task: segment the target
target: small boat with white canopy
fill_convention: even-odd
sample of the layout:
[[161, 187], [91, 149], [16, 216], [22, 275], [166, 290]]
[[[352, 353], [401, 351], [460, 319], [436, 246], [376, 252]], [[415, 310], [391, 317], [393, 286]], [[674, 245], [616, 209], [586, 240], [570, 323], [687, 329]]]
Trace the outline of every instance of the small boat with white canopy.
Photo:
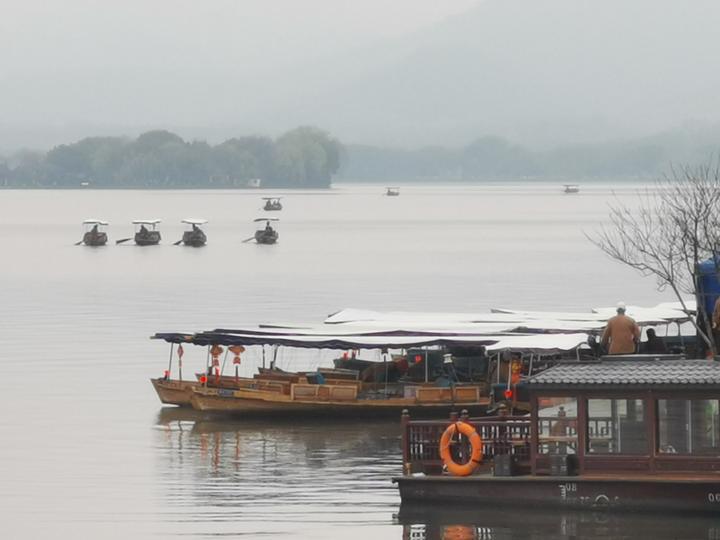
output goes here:
[[566, 184], [562, 187], [564, 187], [564, 193], [568, 194], [572, 194], [579, 193], [579, 185], [575, 184]]
[[192, 229], [184, 231], [182, 239], [174, 244], [177, 245], [182, 242], [185, 246], [195, 247], [200, 247], [205, 245], [207, 241], [207, 237], [205, 233], [201, 228], [204, 225], [208, 223], [208, 221], [204, 219], [192, 218], [187, 218], [180, 221], [191, 226]]
[[266, 211], [280, 211], [283, 207], [281, 201], [280, 203], [282, 197], [264, 197], [262, 198], [265, 202], [263, 209]]
[[254, 238], [257, 244], [275, 244], [279, 237], [278, 232], [271, 226], [271, 222], [278, 222], [279, 218], [258, 218], [253, 221], [256, 223], [265, 223], [264, 227], [259, 228], [255, 233]]
[[136, 245], [143, 246], [158, 245], [161, 239], [161, 235], [157, 228], [158, 224], [161, 223], [161, 219], [143, 219], [141, 220], [134, 220], [132, 222], [136, 229], [134, 237], [117, 240], [115, 244], [120, 244], [128, 241], [134, 239]]
[[388, 187], [387, 186], [385, 195], [394, 197], [400, 195], [400, 188], [398, 187]]
[[83, 240], [77, 243], [76, 245], [82, 244], [93, 247], [102, 246], [106, 245], [108, 238], [107, 233], [101, 229], [109, 225], [107, 221], [96, 219], [86, 219], [83, 223], [86, 229], [86, 230], [83, 236]]

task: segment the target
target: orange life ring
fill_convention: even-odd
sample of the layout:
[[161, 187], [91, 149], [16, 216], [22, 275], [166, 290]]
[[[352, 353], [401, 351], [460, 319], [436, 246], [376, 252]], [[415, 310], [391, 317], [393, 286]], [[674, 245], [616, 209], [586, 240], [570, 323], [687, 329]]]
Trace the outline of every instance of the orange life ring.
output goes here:
[[[469, 476], [477, 467], [481, 463], [483, 455], [483, 444], [480, 436], [472, 425], [464, 422], [457, 422], [447, 427], [440, 440], [440, 457], [450, 473], [457, 476]], [[469, 461], [464, 464], [456, 463], [453, 458], [450, 449], [452, 438], [457, 431], [468, 438], [472, 448], [472, 452]]]

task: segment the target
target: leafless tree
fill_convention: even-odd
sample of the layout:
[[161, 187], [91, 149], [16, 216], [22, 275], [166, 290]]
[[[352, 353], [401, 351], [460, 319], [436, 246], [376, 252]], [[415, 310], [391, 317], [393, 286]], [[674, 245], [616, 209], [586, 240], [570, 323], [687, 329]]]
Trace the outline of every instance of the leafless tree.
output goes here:
[[646, 276], [655, 276], [659, 290], [671, 289], [684, 309], [688, 310], [685, 298], [690, 295], [697, 299], [698, 318], [693, 320], [698, 335], [716, 355], [717, 351], [713, 338], [711, 313], [707, 313], [700, 279], [701, 263], [708, 260], [717, 274], [720, 268], [720, 159], [707, 164], [698, 166], [683, 166], [671, 169], [670, 173], [657, 181], [655, 188], [639, 192], [636, 206], [630, 207], [616, 198], [610, 205], [610, 224], [602, 226], [596, 234], [587, 236], [591, 241], [611, 257], [639, 271]]

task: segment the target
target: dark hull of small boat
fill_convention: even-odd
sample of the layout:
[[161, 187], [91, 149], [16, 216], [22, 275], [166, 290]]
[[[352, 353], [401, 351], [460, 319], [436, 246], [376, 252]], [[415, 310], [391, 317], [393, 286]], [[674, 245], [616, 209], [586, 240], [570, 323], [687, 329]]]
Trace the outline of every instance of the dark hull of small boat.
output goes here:
[[207, 238], [204, 232], [200, 231], [187, 231], [183, 233], [183, 238], [182, 240], [185, 245], [193, 247], [200, 247], [205, 245], [207, 241]]
[[463, 477], [441, 476], [407, 476], [392, 478], [398, 484], [403, 504], [420, 502], [455, 507], [466, 505], [505, 508], [521, 500], [530, 507], [553, 507], [594, 510], [633, 511], [640, 510], [686, 512], [708, 512], [720, 516], [720, 507], [716, 501], [716, 495], [720, 493], [720, 478], [664, 475], [635, 475], [629, 474], [625, 477], [541, 476], [525, 476], [501, 477], [488, 475]]
[[272, 244], [276, 243], [280, 235], [274, 230], [270, 232], [263, 230], [261, 231], [256, 231], [255, 235], [255, 239], [258, 244]]
[[156, 231], [150, 231], [147, 233], [136, 233], [134, 239], [136, 244], [140, 246], [145, 246], [156, 245], [160, 243], [161, 237], [160, 232]]
[[106, 233], [102, 232], [97, 233], [87, 232], [83, 238], [83, 242], [85, 245], [94, 247], [106, 245], [108, 238]]
[[280, 204], [276, 204], [278, 205], [269, 205], [271, 206], [266, 205], [264, 206], [264, 210], [267, 211], [277, 211], [282, 210], [282, 205]]

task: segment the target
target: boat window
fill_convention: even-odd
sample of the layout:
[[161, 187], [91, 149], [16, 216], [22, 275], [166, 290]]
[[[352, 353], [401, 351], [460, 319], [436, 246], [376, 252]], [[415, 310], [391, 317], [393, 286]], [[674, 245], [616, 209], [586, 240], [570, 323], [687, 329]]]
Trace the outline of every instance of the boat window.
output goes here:
[[568, 397], [543, 397], [538, 399], [538, 427], [537, 431], [539, 444], [538, 452], [542, 454], [575, 454], [577, 449], [577, 399]]
[[594, 454], [648, 454], [647, 432], [645, 426], [645, 408], [642, 400], [634, 399], [588, 399], [587, 440], [587, 452]]
[[678, 453], [683, 454], [711, 454], [716, 455], [720, 449], [720, 429], [718, 400], [658, 400], [658, 452], [666, 454]]

